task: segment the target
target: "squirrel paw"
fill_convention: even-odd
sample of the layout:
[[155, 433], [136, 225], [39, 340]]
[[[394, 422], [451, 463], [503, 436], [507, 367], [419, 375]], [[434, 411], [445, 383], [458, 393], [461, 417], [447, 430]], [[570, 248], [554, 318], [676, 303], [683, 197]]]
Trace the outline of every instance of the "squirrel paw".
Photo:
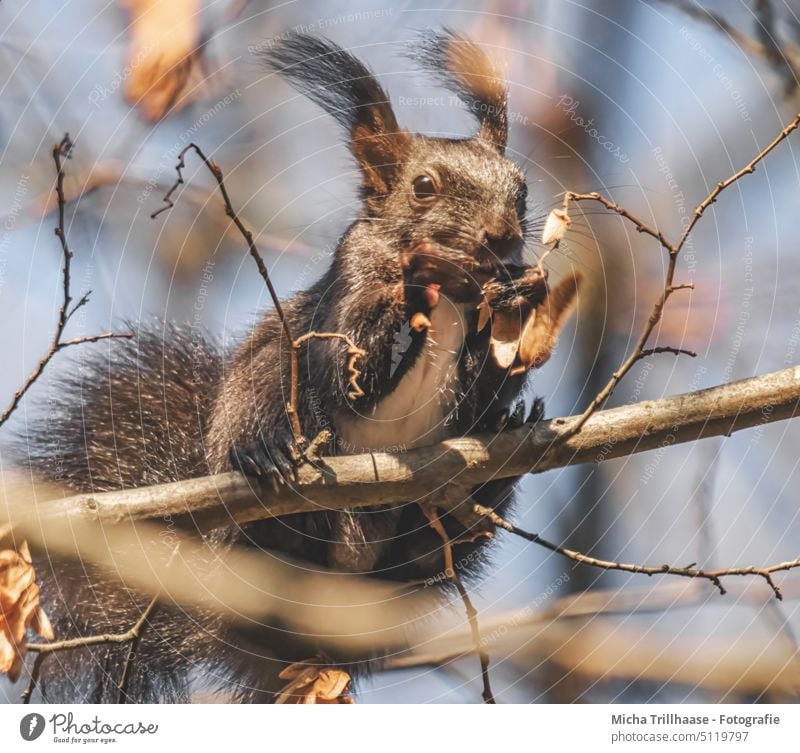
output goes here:
[[505, 407], [487, 421], [487, 429], [496, 433], [507, 430], [515, 429], [525, 424], [536, 424], [543, 418], [545, 407], [543, 398], [535, 398], [531, 409], [526, 419], [524, 414], [525, 407], [523, 401], [518, 401], [511, 411]]
[[291, 484], [297, 480], [297, 468], [302, 461], [302, 457], [290, 432], [279, 431], [267, 438], [263, 438], [249, 443], [233, 446], [229, 453], [230, 465], [247, 476], [254, 477], [265, 483], [271, 483], [277, 492], [280, 485]]
[[544, 418], [545, 412], [545, 404], [544, 399], [540, 397], [536, 397], [533, 403], [525, 423], [532, 424], [536, 424]]

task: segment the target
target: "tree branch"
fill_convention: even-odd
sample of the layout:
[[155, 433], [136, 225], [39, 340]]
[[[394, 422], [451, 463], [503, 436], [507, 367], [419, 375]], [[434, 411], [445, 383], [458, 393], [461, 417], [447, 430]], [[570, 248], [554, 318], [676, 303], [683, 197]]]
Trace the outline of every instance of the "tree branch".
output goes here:
[[660, 321], [669, 298], [677, 291], [695, 287], [690, 283], [676, 284], [674, 280], [679, 256], [696, 224], [723, 191], [746, 175], [754, 173], [757, 165], [794, 131], [800, 126], [800, 112], [793, 120], [780, 131], [775, 138], [743, 167], [729, 177], [717, 183], [708, 195], [697, 205], [690, 220], [676, 243], [671, 243], [661, 231], [647, 224], [623, 207], [596, 192], [584, 194], [567, 191], [564, 195], [561, 212], [565, 223], [569, 224], [569, 204], [587, 201], [596, 202], [632, 223], [638, 232], [648, 235], [657, 240], [666, 253], [668, 261], [662, 290], [652, 307], [652, 311], [632, 351], [618, 367], [606, 384], [592, 400], [582, 414], [576, 418], [564, 434], [568, 436], [579, 432], [594, 412], [604, 404], [621, 380], [639, 360], [653, 353], [668, 352], [693, 356], [693, 352], [677, 348], [667, 347], [645, 349], [651, 336]]
[[174, 522], [204, 531], [222, 526], [295, 513], [381, 505], [402, 502], [430, 502], [447, 511], [467, 501], [471, 487], [491, 479], [541, 472], [576, 464], [601, 461], [714, 436], [729, 435], [735, 431], [791, 418], [800, 412], [800, 366], [699, 391], [597, 412], [586, 423], [580, 432], [564, 439], [561, 434], [574, 418], [558, 418], [496, 434], [452, 439], [433, 446], [404, 452], [320, 458], [316, 465], [306, 464], [299, 469], [297, 488], [262, 488], [236, 472], [137, 489], [73, 496], [36, 505], [20, 505], [12, 511], [12, 518], [55, 516], [77, 516], [106, 523], [134, 521], [169, 516]]

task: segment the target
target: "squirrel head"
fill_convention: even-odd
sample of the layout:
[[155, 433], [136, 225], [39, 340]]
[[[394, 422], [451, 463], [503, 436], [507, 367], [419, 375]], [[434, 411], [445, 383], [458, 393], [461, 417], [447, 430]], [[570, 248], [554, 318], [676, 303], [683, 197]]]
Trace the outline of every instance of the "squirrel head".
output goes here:
[[504, 156], [508, 132], [507, 83], [486, 53], [473, 42], [449, 30], [423, 33], [409, 53], [415, 64], [457, 95], [479, 122], [477, 135], [464, 139], [437, 138], [409, 132], [399, 126], [387, 94], [366, 65], [331, 41], [301, 34], [290, 34], [261, 55], [264, 61], [292, 85], [332, 115], [348, 132], [351, 150], [362, 172], [361, 192], [365, 216], [385, 245], [397, 252], [405, 268], [414, 265], [433, 280], [449, 280], [454, 288], [478, 288], [505, 263], [520, 263], [525, 231], [527, 187], [522, 171]]

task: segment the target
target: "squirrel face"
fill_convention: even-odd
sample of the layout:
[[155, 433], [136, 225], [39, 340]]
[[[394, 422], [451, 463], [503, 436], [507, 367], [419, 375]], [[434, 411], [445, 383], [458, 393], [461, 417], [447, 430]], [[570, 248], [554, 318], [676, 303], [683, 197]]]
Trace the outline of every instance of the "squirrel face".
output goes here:
[[418, 282], [434, 281], [458, 301], [480, 296], [480, 289], [505, 264], [522, 264], [527, 188], [522, 172], [491, 145], [480, 138], [453, 140], [414, 135], [410, 137], [406, 153], [388, 193], [375, 211], [376, 226], [384, 242], [394, 247], [407, 271]]
[[306, 35], [290, 34], [262, 55], [266, 63], [328, 112], [348, 130], [351, 151], [361, 167], [364, 217], [385, 246], [394, 250], [408, 279], [423, 286], [434, 282], [458, 301], [479, 297], [481, 287], [505, 263], [519, 263], [524, 240], [527, 187], [519, 169], [504, 156], [508, 130], [507, 85], [490, 58], [474, 43], [450, 30], [423, 33], [409, 54], [415, 64], [458, 95], [480, 124], [477, 136], [466, 139], [444, 139], [411, 134], [399, 126], [386, 92], [361, 61], [331, 42]]

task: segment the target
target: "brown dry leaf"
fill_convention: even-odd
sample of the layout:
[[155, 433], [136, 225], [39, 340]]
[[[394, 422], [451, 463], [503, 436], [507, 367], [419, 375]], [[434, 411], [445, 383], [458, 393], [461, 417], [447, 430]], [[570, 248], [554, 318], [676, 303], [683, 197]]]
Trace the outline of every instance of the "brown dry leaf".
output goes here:
[[18, 548], [0, 549], [0, 673], [8, 674], [12, 682], [16, 681], [22, 667], [25, 654], [25, 636], [28, 629], [32, 629], [45, 639], [52, 640], [54, 636], [49, 620], [40, 605], [39, 590], [27, 543], [23, 542]]
[[316, 658], [305, 662], [301, 662], [290, 665], [281, 672], [279, 677], [290, 681], [281, 692], [275, 703], [282, 704], [352, 704], [355, 700], [347, 693], [351, 683], [350, 675], [342, 670], [318, 665]]
[[516, 307], [492, 311], [492, 332], [490, 344], [493, 357], [499, 368], [509, 369], [517, 359], [520, 363], [510, 373], [517, 374], [531, 368], [539, 368], [549, 359], [560, 333], [573, 310], [581, 277], [577, 274], [563, 280], [554, 288], [533, 308], [524, 298], [515, 299]]
[[125, 95], [129, 105], [139, 107], [148, 120], [157, 121], [172, 109], [178, 109], [196, 98], [200, 85], [206, 78], [202, 54], [200, 12], [200, 0], [119, 0], [119, 5], [130, 14], [129, 32], [131, 37], [127, 53], [127, 77], [125, 81]]
[[[495, 361], [500, 368], [505, 369], [509, 368], [515, 361], [518, 353], [523, 326], [526, 322], [522, 318], [520, 310], [515, 311], [497, 311], [492, 314], [492, 333], [490, 341], [491, 350]], [[533, 309], [528, 316], [528, 320], [535, 319], [537, 310]]]
[[572, 222], [565, 209], [552, 209], [546, 220], [542, 234], [541, 243], [546, 246], [559, 243], [564, 237]]
[[532, 368], [540, 368], [549, 358], [563, 328], [573, 311], [581, 278], [577, 273], [561, 281], [536, 308], [527, 321], [520, 340], [519, 355], [522, 365], [511, 373], [516, 373]]

